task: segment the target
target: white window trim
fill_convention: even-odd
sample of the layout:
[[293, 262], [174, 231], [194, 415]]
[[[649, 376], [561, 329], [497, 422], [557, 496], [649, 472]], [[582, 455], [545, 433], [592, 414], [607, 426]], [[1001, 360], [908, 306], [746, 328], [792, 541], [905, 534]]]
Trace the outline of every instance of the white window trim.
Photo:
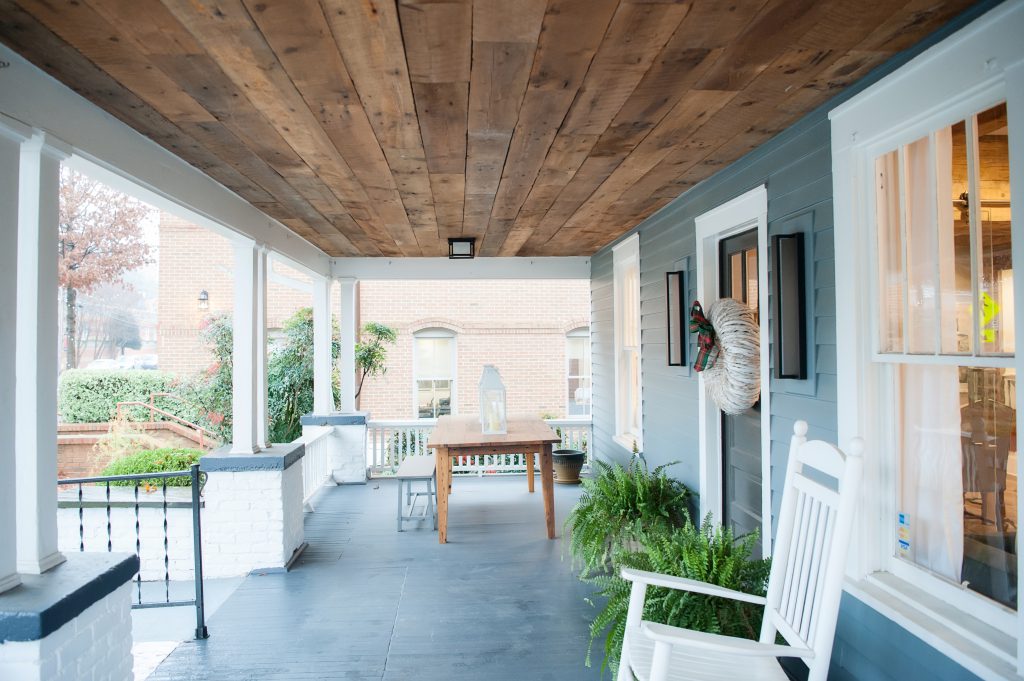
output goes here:
[[[639, 451], [643, 452], [643, 408], [642, 349], [643, 345], [642, 332], [642, 316], [640, 308], [640, 294], [641, 264], [638, 234], [633, 234], [613, 247], [613, 311], [615, 390], [615, 433], [612, 439], [628, 452], [632, 452], [634, 441]], [[619, 272], [632, 260], [636, 261], [638, 283], [636, 303], [639, 345], [637, 350], [640, 369], [639, 394], [637, 397], [640, 405], [640, 425], [639, 432], [632, 432], [625, 427], [624, 421], [626, 417], [623, 409], [621, 385], [624, 379], [620, 374], [620, 354], [622, 349], [620, 327], [619, 328], [622, 305], [622, 294]]]
[[569, 414], [572, 403], [568, 394], [568, 381], [575, 376], [570, 373], [570, 357], [568, 351], [570, 340], [574, 338], [586, 338], [589, 343], [591, 335], [589, 327], [577, 327], [566, 333], [565, 385], [566, 389], [566, 396], [565, 405], [567, 418], [592, 418], [593, 409], [592, 392], [593, 381], [592, 372], [592, 349], [588, 349], [591, 359], [590, 366], [587, 367], [591, 372], [585, 376], [577, 374], [575, 377], [580, 378], [587, 378], [590, 382], [591, 398], [588, 408], [588, 413], [585, 417], [581, 416], [570, 416]]
[[[770, 351], [768, 292], [768, 272], [767, 190], [765, 185], [761, 185], [695, 218], [697, 253], [696, 261], [697, 297], [706, 308], [717, 295], [719, 283], [719, 243], [725, 238], [753, 229], [757, 230], [758, 256], [758, 300], [760, 328], [761, 420], [762, 500], [762, 525], [761, 532], [763, 555], [770, 556], [772, 539], [771, 456]], [[723, 511], [721, 452], [721, 432], [722, 412], [712, 400], [708, 399], [703, 374], [699, 373], [699, 409], [700, 489], [701, 517], [711, 513], [716, 522], [721, 522]]]
[[[982, 678], [1006, 678], [1021, 669], [1024, 658], [1024, 616], [1018, 611], [1009, 615], [1011, 642], [990, 624], [1006, 620], [1009, 611], [977, 594], [964, 592], [914, 566], [900, 563], [890, 552], [894, 534], [891, 511], [895, 503], [895, 456], [882, 409], [872, 407], [889, 379], [892, 361], [919, 361], [902, 355], [895, 357], [877, 354], [878, 339], [874, 261], [873, 164], [875, 156], [1006, 100], [1011, 129], [1024, 132], [1024, 47], [1019, 39], [1024, 32], [1024, 3], [1004, 3], [831, 112], [837, 282], [852, 282], [836, 288], [838, 428], [840, 444], [860, 435], [867, 441], [861, 520], [857, 525], [847, 573], [847, 590]], [[1019, 132], [1010, 136], [1011, 202], [1024, 207], [1024, 145]], [[1020, 232], [1020, 211], [1013, 219], [1013, 259], [1024, 264], [1024, 236]], [[921, 590], [951, 597], [951, 610], [931, 607]], [[994, 360], [969, 356], [957, 358], [963, 364], [1007, 363], [1004, 357]], [[1024, 295], [1024, 276], [1015, 280], [1014, 297]], [[1024, 315], [1016, 315], [1016, 334], [1024, 333]], [[1024, 354], [1018, 352], [1013, 364], [1020, 371]], [[1018, 458], [1018, 480], [1024, 475], [1024, 460]], [[1018, 412], [1018, 432], [1024, 425], [1024, 414]], [[1024, 490], [1018, 489], [1018, 510], [1024, 500]], [[920, 358], [923, 362], [936, 362], [936, 357]], [[1018, 576], [1024, 563], [1018, 554]]]
[[[418, 405], [418, 390], [417, 381], [421, 379], [418, 375], [416, 344], [417, 340], [428, 338], [445, 338], [451, 340], [451, 358], [452, 374], [450, 378], [451, 382], [451, 415], [458, 415], [458, 409], [457, 388], [458, 384], [457, 375], [458, 371], [457, 334], [453, 331], [443, 328], [426, 328], [413, 333], [412, 362], [412, 412], [415, 418], [426, 421], [435, 419], [431, 418], [420, 419]], [[421, 380], [440, 380], [436, 377], [432, 379], [423, 378]]]

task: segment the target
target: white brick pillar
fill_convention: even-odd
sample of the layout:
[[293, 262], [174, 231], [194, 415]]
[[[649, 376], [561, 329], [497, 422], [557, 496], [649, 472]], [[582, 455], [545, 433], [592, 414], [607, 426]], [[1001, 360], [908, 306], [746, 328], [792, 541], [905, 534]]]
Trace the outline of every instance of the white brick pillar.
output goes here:
[[62, 144], [45, 134], [39, 133], [21, 144], [18, 196], [15, 420], [17, 552], [19, 573], [40, 574], [65, 561], [57, 549], [57, 403], [58, 327], [58, 284], [57, 257], [60, 161], [68, 155]]
[[332, 280], [328, 278], [315, 278], [313, 285], [314, 363], [314, 400], [313, 413], [318, 414], [328, 414], [335, 411], [333, 391], [332, 323], [331, 306], [331, 290]]
[[15, 341], [17, 288], [17, 263], [20, 144], [27, 137], [15, 130], [0, 123], [0, 593], [18, 585], [20, 581], [17, 571], [15, 452]]
[[[265, 329], [262, 334], [258, 331], [261, 304], [265, 307], [265, 292], [261, 295], [258, 290], [266, 284], [265, 271], [266, 255], [253, 241], [239, 239], [234, 245], [234, 286], [232, 379], [233, 385], [232, 415], [233, 419], [231, 452], [238, 454], [252, 454], [260, 450], [259, 441], [266, 438], [265, 434], [260, 438], [258, 421], [260, 414], [257, 404], [266, 402], [266, 377], [265, 345], [259, 352], [260, 341], [265, 339]], [[263, 265], [264, 277], [260, 277], [261, 261]]]
[[203, 491], [204, 507], [202, 526], [204, 575], [208, 577], [224, 577], [244, 575], [254, 571], [276, 571], [288, 569], [305, 547], [303, 523], [303, 467], [304, 445], [300, 443], [275, 444], [256, 454], [235, 454], [224, 447], [201, 458], [201, 467], [208, 477]]
[[339, 362], [340, 384], [340, 412], [347, 414], [356, 412], [355, 394], [357, 382], [356, 374], [355, 351], [359, 323], [357, 303], [358, 281], [354, 278], [339, 278], [340, 288], [340, 349]]

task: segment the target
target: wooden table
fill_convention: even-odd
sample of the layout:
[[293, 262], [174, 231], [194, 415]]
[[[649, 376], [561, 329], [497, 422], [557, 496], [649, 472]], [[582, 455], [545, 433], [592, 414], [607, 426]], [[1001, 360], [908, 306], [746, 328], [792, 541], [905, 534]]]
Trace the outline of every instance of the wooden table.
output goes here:
[[526, 455], [528, 488], [530, 493], [534, 493], [534, 453], [539, 454], [539, 460], [548, 539], [555, 539], [555, 523], [553, 491], [552, 446], [561, 440], [544, 421], [538, 418], [512, 417], [508, 420], [507, 434], [501, 435], [482, 434], [478, 416], [441, 416], [426, 445], [435, 450], [437, 478], [438, 524], [439, 543], [447, 543], [448, 498], [451, 490], [453, 457], [461, 456], [522, 453]]

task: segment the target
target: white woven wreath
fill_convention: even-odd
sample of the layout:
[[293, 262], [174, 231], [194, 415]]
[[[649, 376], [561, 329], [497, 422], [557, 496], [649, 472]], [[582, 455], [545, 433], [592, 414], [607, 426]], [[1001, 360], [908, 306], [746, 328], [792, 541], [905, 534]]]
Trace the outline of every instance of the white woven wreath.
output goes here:
[[758, 400], [760, 393], [760, 342], [759, 327], [751, 309], [734, 299], [721, 299], [712, 303], [708, 311], [708, 319], [713, 326], [720, 352], [716, 362], [703, 372], [709, 394], [723, 412], [729, 414], [739, 414], [751, 408]]

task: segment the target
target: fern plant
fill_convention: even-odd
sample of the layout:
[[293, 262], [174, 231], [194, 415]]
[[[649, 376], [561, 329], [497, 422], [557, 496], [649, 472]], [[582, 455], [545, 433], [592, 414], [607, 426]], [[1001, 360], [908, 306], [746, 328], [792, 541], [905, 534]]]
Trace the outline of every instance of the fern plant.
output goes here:
[[[709, 514], [699, 528], [688, 522], [666, 534], [646, 533], [641, 537], [642, 549], [638, 551], [620, 551], [613, 556], [616, 572], [591, 577], [586, 580], [598, 587], [598, 593], [608, 601], [592, 622], [586, 663], [589, 667], [593, 643], [605, 633], [603, 671], [609, 667], [616, 672], [623, 641], [631, 584], [618, 575], [619, 568], [628, 567], [692, 579], [751, 594], [765, 595], [771, 560], [750, 557], [758, 536], [756, 531], [736, 540], [731, 529], [713, 525]], [[758, 637], [763, 607], [733, 600], [657, 587], [648, 587], [643, 616], [647, 620], [702, 631], [754, 639]]]
[[684, 523], [690, 491], [686, 486], [668, 476], [664, 470], [672, 464], [662, 465], [649, 472], [642, 459], [634, 458], [627, 467], [594, 460], [596, 476], [582, 481], [583, 492], [578, 502], [565, 521], [565, 533], [569, 538], [569, 547], [574, 558], [581, 566], [581, 578], [608, 571], [613, 552], [629, 547], [639, 541], [642, 534], [665, 534]]

